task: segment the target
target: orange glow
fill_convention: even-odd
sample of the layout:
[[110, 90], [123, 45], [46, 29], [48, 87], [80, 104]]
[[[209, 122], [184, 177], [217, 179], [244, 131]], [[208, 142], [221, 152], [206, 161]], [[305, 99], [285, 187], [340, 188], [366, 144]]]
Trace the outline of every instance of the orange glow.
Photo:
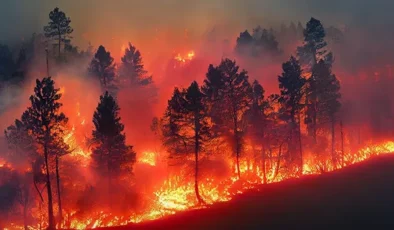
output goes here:
[[194, 56], [195, 58], [195, 53], [192, 49], [192, 51], [189, 51], [186, 55], [182, 55], [179, 53], [176, 55], [174, 59], [180, 62], [184, 63], [188, 61], [193, 60]]
[[143, 163], [153, 166], [157, 165], [156, 164], [156, 154], [155, 152], [145, 151], [146, 152], [142, 152], [140, 157], [139, 158], [139, 162]]

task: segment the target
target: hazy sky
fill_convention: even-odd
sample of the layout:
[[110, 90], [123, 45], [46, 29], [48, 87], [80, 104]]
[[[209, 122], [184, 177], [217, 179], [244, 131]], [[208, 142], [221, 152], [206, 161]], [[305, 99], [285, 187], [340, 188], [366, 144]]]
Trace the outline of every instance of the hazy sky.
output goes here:
[[123, 43], [131, 39], [137, 43], [148, 36], [155, 36], [159, 33], [168, 34], [172, 31], [192, 30], [196, 33], [201, 33], [216, 24], [223, 25], [234, 25], [234, 29], [249, 28], [258, 24], [277, 24], [291, 20], [304, 22], [312, 16], [321, 19], [323, 23], [332, 25], [353, 24], [361, 25], [378, 24], [394, 24], [394, 1], [390, 0], [0, 0], [0, 41], [8, 41], [17, 38], [28, 37], [34, 32], [41, 32], [43, 26], [48, 22], [48, 13], [56, 6], [60, 7], [72, 20], [72, 25], [75, 31], [74, 36], [76, 43], [82, 47], [90, 41], [95, 45], [100, 42], [111, 46], [111, 40], [119, 40]]

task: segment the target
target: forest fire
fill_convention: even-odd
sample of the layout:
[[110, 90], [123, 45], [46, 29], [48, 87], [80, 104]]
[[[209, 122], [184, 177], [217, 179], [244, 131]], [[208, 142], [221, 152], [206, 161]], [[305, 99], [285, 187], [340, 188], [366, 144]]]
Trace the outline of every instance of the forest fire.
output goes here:
[[[167, 53], [158, 55], [158, 66], [153, 62], [145, 65], [142, 54], [133, 43], [121, 46], [121, 59], [116, 61], [105, 43], [81, 51], [73, 42], [71, 20], [56, 7], [50, 14], [50, 20], [41, 37], [21, 45], [19, 60], [13, 61], [14, 54], [0, 60], [0, 71], [9, 65], [12, 70], [1, 72], [0, 87], [15, 86], [16, 94], [27, 95], [19, 105], [13, 105], [9, 95], [4, 96], [4, 100], [10, 100], [10, 106], [1, 118], [5, 135], [1, 137], [0, 162], [0, 229], [90, 229], [139, 223], [160, 218], [189, 210], [208, 208], [216, 203], [229, 201], [264, 184], [275, 183], [308, 175], [317, 175], [341, 169], [379, 155], [394, 153], [394, 114], [390, 108], [394, 105], [383, 92], [390, 92], [391, 80], [383, 74], [366, 74], [360, 77], [354, 70], [348, 80], [342, 73], [342, 65], [335, 60], [345, 61], [347, 52], [340, 52], [335, 39], [344, 32], [332, 27], [326, 28], [319, 20], [312, 18], [305, 24], [283, 26], [279, 29], [255, 27], [251, 33], [247, 30], [239, 34], [234, 47], [229, 47], [232, 42], [209, 34], [200, 47], [195, 44], [184, 46], [189, 48], [169, 47]], [[359, 90], [369, 96], [360, 100], [354, 92]], [[278, 69], [274, 76], [267, 76], [266, 69]], [[42, 74], [31, 80], [30, 73]], [[52, 27], [60, 21], [61, 30]], [[369, 91], [356, 78], [362, 78]], [[6, 49], [0, 45], [0, 57]], [[155, 52], [147, 52], [153, 60]], [[111, 42], [125, 41], [122, 37]], [[169, 50], [185, 51], [177, 54]]]

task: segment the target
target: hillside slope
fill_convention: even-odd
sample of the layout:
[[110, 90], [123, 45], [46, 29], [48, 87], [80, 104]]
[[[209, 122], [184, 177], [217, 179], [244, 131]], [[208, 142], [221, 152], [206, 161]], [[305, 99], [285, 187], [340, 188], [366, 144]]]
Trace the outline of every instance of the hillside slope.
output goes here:
[[113, 230], [142, 229], [280, 229], [394, 229], [394, 155], [389, 154], [372, 159], [367, 162], [360, 163], [338, 171], [316, 176], [307, 176], [301, 179], [296, 179], [274, 184], [260, 186], [258, 191], [251, 191], [241, 195], [226, 203], [217, 204], [207, 209], [189, 211], [155, 221], [121, 227], [107, 228]]

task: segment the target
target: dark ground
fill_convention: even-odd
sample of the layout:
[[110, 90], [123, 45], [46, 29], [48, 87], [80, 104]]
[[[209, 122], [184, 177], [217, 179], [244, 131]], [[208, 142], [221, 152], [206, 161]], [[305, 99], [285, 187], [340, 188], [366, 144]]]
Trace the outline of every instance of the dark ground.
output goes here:
[[141, 229], [252, 229], [349, 229], [394, 229], [394, 154], [374, 158], [366, 162], [354, 165], [339, 171], [317, 176], [307, 176], [301, 179], [296, 179], [259, 187], [260, 191], [251, 191], [244, 194], [227, 203], [216, 204], [210, 208], [201, 210], [193, 210], [158, 220], [130, 226], [107, 228], [112, 230]]

